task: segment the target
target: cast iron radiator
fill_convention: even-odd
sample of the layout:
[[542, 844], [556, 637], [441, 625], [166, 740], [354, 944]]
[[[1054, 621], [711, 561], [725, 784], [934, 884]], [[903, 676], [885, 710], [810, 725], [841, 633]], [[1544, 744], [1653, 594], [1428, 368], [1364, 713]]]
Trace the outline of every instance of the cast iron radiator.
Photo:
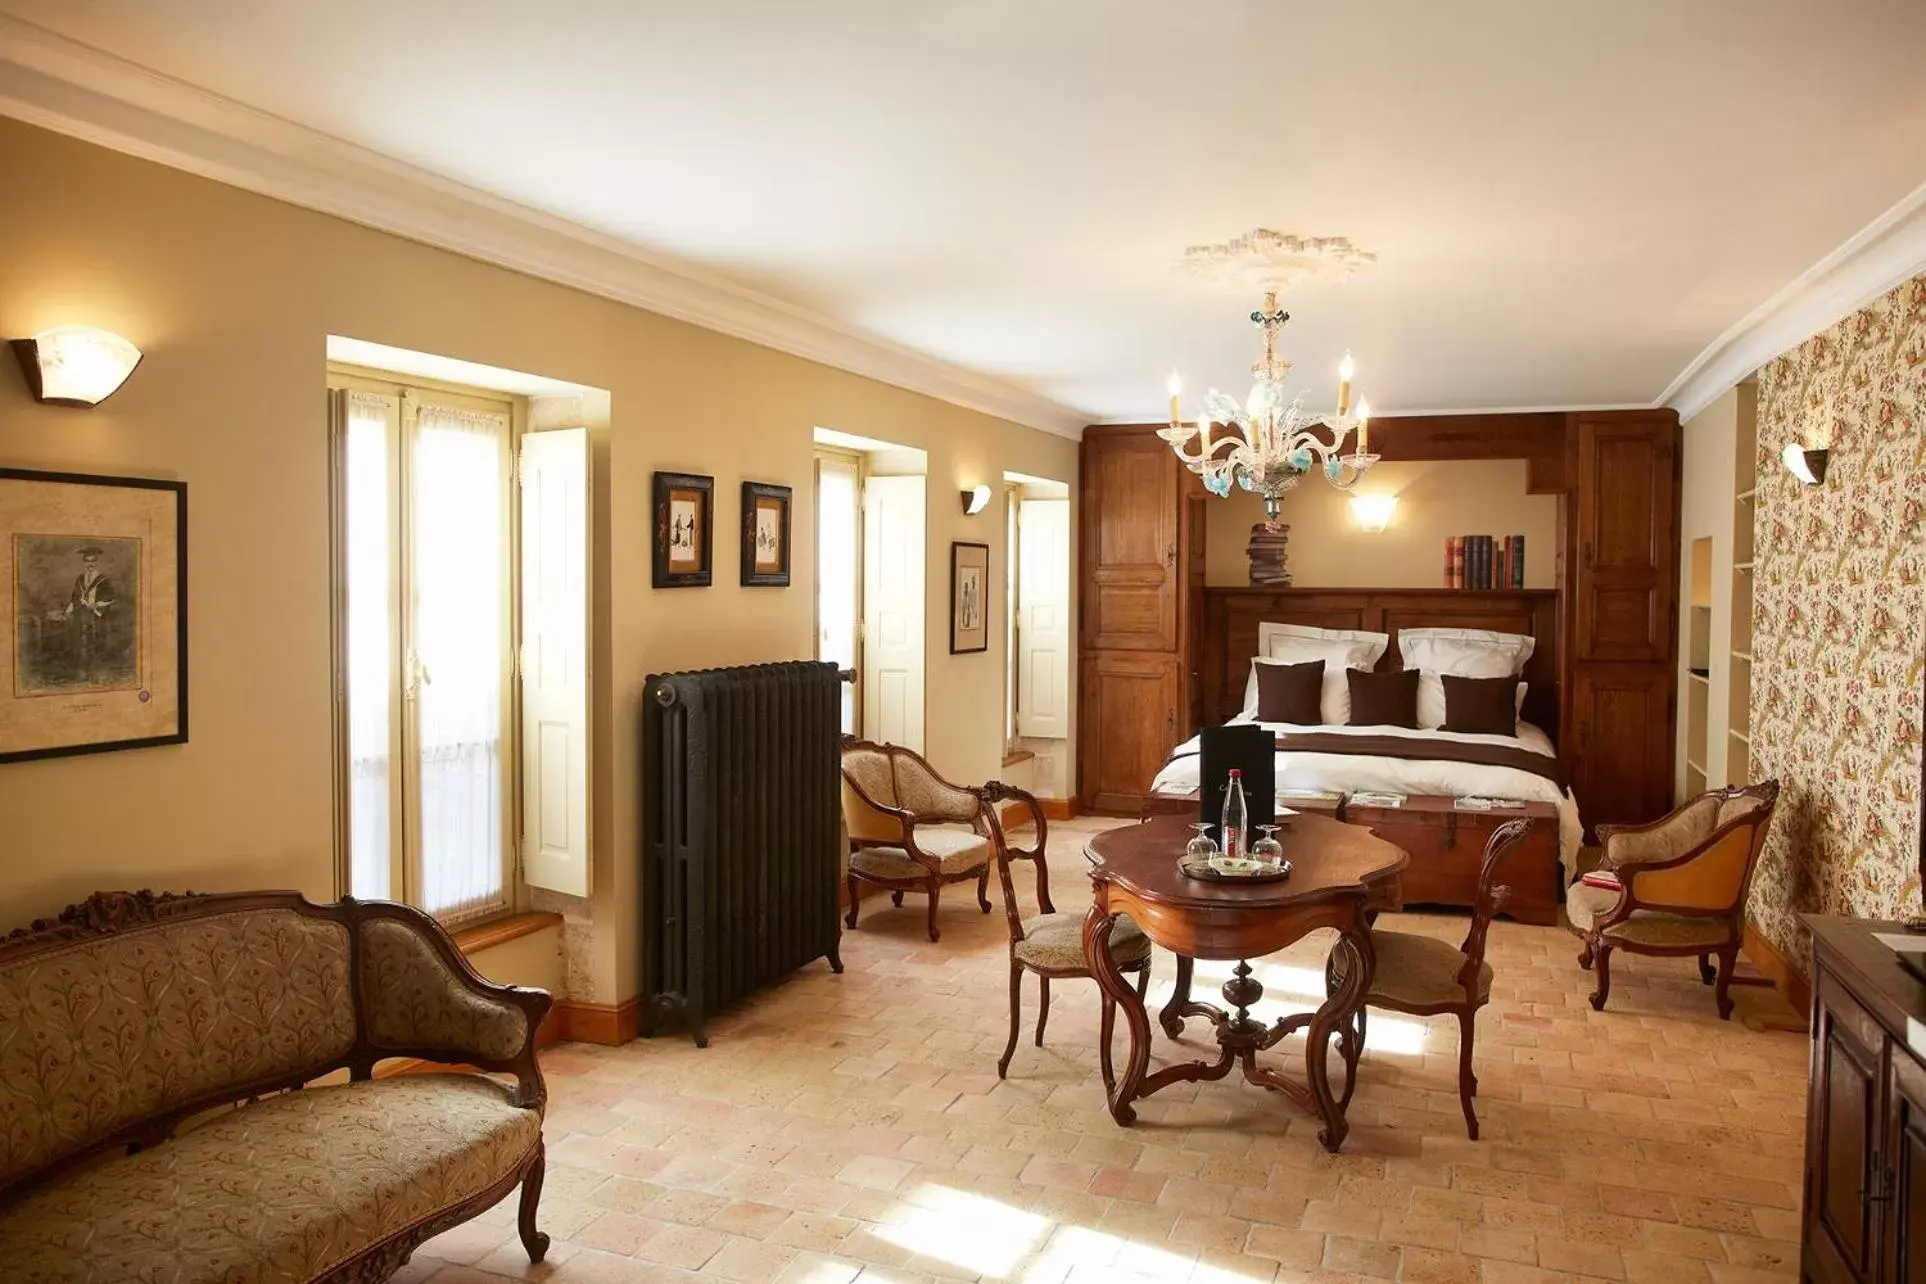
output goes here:
[[839, 973], [841, 675], [833, 664], [797, 661], [649, 677], [644, 694], [644, 874], [642, 888], [644, 1035], [657, 1034], [679, 1022], [701, 1047], [707, 1045], [707, 1019], [720, 1008], [821, 957]]

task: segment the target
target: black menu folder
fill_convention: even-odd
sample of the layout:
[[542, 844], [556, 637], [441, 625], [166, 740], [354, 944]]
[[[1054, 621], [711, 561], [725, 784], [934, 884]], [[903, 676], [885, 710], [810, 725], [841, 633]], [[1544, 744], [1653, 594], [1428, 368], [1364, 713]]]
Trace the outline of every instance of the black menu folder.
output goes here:
[[1230, 769], [1239, 769], [1251, 824], [1269, 823], [1274, 816], [1276, 736], [1273, 732], [1258, 724], [1238, 724], [1204, 729], [1200, 734], [1200, 820], [1216, 827], [1221, 821], [1223, 794]]

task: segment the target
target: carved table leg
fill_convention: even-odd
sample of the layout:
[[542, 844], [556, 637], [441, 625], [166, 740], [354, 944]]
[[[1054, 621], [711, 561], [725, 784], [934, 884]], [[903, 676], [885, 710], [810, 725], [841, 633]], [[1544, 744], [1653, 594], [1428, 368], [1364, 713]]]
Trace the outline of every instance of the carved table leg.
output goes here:
[[1109, 1110], [1119, 1125], [1130, 1126], [1136, 1121], [1136, 1112], [1130, 1104], [1144, 1079], [1148, 1066], [1151, 1033], [1145, 1004], [1123, 977], [1112, 956], [1109, 942], [1115, 919], [1101, 905], [1093, 903], [1083, 925], [1083, 944], [1086, 962], [1104, 995], [1122, 1010], [1129, 1033], [1128, 1053], [1121, 1079], [1109, 1093]]
[[1367, 928], [1360, 925], [1343, 930], [1334, 948], [1346, 951], [1349, 956], [1342, 982], [1312, 1017], [1307, 1035], [1306, 1071], [1315, 1110], [1324, 1124], [1318, 1140], [1332, 1153], [1337, 1152], [1349, 1130], [1343, 1106], [1330, 1090], [1328, 1062], [1330, 1037], [1336, 1032], [1350, 1029], [1369, 989], [1375, 962]]

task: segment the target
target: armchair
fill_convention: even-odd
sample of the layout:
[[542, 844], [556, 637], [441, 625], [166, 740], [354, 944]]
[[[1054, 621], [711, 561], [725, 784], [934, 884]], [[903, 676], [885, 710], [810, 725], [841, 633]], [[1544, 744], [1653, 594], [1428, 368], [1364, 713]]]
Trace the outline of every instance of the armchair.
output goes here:
[[1653, 956], [1698, 956], [1702, 981], [1715, 984], [1719, 1018], [1728, 1020], [1734, 1007], [1729, 993], [1743, 929], [1744, 908], [1752, 874], [1771, 821], [1779, 791], [1776, 779], [1764, 783], [1703, 793], [1661, 820], [1642, 826], [1599, 826], [1604, 855], [1599, 870], [1618, 879], [1617, 888], [1580, 883], [1568, 888], [1567, 913], [1572, 931], [1583, 939], [1579, 965], [1597, 970], [1597, 985], [1591, 1000], [1594, 1010], [1603, 1010], [1610, 990], [1609, 956], [1616, 948]]
[[842, 803], [849, 844], [847, 928], [857, 928], [860, 884], [867, 883], [890, 890], [893, 905], [901, 906], [905, 892], [920, 891], [928, 897], [928, 937], [932, 943], [941, 939], [936, 919], [943, 885], [975, 880], [980, 911], [990, 913], [987, 889], [994, 842], [1001, 832], [993, 827], [982, 791], [946, 782], [920, 755], [904, 747], [844, 737], [842, 751]]

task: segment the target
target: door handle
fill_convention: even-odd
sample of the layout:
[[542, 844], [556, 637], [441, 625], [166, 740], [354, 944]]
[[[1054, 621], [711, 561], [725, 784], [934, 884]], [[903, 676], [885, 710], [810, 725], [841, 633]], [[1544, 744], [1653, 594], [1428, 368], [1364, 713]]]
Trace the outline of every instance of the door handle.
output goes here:
[[1862, 1205], [1869, 1207], [1873, 1205], [1891, 1202], [1893, 1195], [1894, 1175], [1892, 1169], [1882, 1158], [1875, 1156], [1871, 1184], [1860, 1192]]
[[1582, 545], [1582, 563], [1588, 569], [1594, 568], [1595, 564], [1593, 546], [1590, 541], [1584, 541]]
[[1167, 545], [1164, 551], [1163, 559], [1166, 567], [1174, 567], [1176, 560], [1176, 549], [1174, 545]]

